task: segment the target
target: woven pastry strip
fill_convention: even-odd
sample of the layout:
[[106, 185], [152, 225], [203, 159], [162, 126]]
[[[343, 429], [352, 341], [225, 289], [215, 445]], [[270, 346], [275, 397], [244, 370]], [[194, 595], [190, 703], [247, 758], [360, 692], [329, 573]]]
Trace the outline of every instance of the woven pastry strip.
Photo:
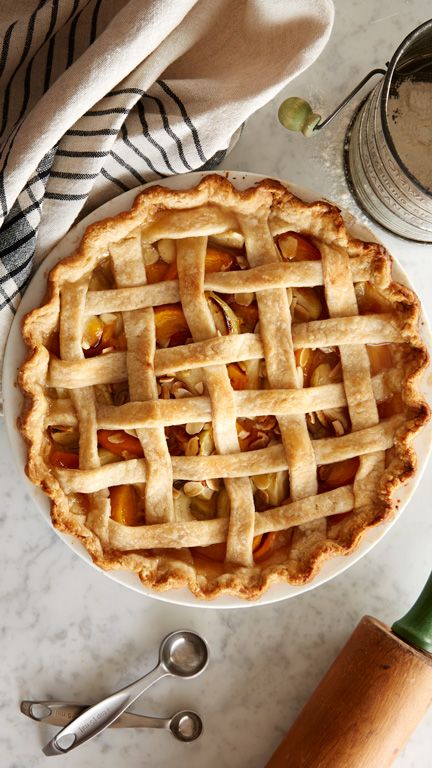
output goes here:
[[[85, 300], [88, 284], [88, 278], [84, 278], [77, 283], [64, 285], [61, 294], [62, 313], [59, 331], [60, 354], [65, 360], [83, 359], [82, 340]], [[96, 407], [94, 393], [92, 387], [88, 386], [71, 392], [71, 398], [77, 417], [79, 436], [79, 465], [81, 471], [100, 468], [100, 461], [98, 453]], [[86, 520], [88, 527], [98, 535], [103, 546], [108, 545], [108, 521], [110, 514], [110, 507], [108, 493], [105, 486], [92, 495]]]
[[[118, 406], [100, 404], [96, 406], [97, 427], [104, 429], [135, 429], [133, 428], [180, 425], [192, 421], [209, 422], [212, 417], [211, 398], [204, 396], [142, 402], [131, 402]], [[233, 392], [237, 416], [253, 418], [258, 416], [277, 415], [304, 414], [315, 411], [348, 406], [343, 383], [334, 383], [298, 390], [250, 390]], [[378, 374], [372, 378], [372, 385], [375, 398], [382, 401], [401, 389], [401, 375], [396, 370]], [[46, 419], [46, 425], [73, 425], [77, 423], [73, 407], [68, 399], [51, 400]]]
[[[263, 346], [268, 381], [272, 388], [281, 388], [294, 389], [298, 387], [298, 382], [291, 328], [291, 314], [286, 290], [281, 287], [256, 293], [260, 320], [260, 334]], [[315, 460], [305, 418], [301, 416], [283, 416], [278, 418], [279, 425], [288, 463], [291, 496], [294, 500], [317, 494], [317, 477]], [[279, 260], [267, 221], [269, 212], [260, 211], [255, 217], [240, 217], [240, 222], [244, 236], [248, 260], [252, 266]]]
[[[216, 336], [216, 326], [204, 293], [204, 278], [207, 238], [187, 239], [177, 242], [177, 261], [179, 276], [180, 296], [185, 317], [194, 340], [199, 341]], [[230, 503], [230, 521], [228, 531], [226, 558], [231, 562], [247, 566], [253, 563], [252, 547], [253, 541], [255, 508], [250, 479], [239, 477], [224, 480]], [[237, 453], [239, 449], [239, 441], [237, 436], [235, 398], [226, 367], [213, 365], [205, 368], [205, 379], [211, 403], [214, 441], [219, 454]]]
[[[172, 456], [173, 479], [196, 480], [243, 477], [286, 470], [288, 465], [283, 445], [275, 445], [262, 449], [224, 455], [214, 454], [210, 456]], [[324, 465], [356, 456], [390, 448], [393, 443], [395, 431], [403, 421], [401, 415], [395, 415], [386, 421], [367, 429], [337, 437], [316, 439], [312, 443], [316, 463]], [[98, 469], [86, 471], [76, 470], [58, 469], [57, 474], [64, 489], [68, 492], [78, 492], [91, 493], [100, 488], [126, 483], [140, 483], [146, 481], [146, 463], [142, 458], [104, 465]]]
[[[158, 396], [154, 366], [156, 344], [154, 314], [152, 307], [133, 311], [123, 311], [123, 321], [127, 343], [127, 366], [130, 398], [136, 401], [157, 400]], [[137, 427], [136, 434], [142, 445], [147, 464], [147, 477], [145, 490], [146, 518], [147, 523], [168, 522], [174, 520], [174, 510], [172, 494], [172, 474], [171, 459], [168, 449], [163, 426], [157, 426], [152, 428]], [[140, 285], [146, 283], [146, 275], [139, 231], [135, 236], [116, 244], [111, 244], [110, 251], [113, 270], [117, 285], [121, 287]]]
[[[346, 345], [357, 343], [378, 344], [403, 341], [403, 337], [400, 329], [391, 322], [386, 314], [342, 318], [343, 322], [333, 319], [313, 321], [292, 326], [293, 349]], [[156, 350], [154, 362], [155, 374], [172, 373], [186, 369], [200, 368], [206, 366], [264, 358], [263, 342], [254, 334], [244, 333], [238, 335], [223, 337], [217, 337], [181, 347]], [[49, 368], [49, 385], [67, 388], [79, 388], [86, 384], [116, 383], [127, 379], [126, 353], [122, 352], [113, 352], [103, 356], [82, 360], [65, 361], [52, 358]]]
[[[254, 268], [242, 270], [242, 279], [240, 284], [237, 272], [213, 273], [204, 276], [204, 290], [229, 294], [254, 292], [272, 288], [295, 287], [311, 287], [323, 285], [323, 274], [321, 262], [305, 262], [283, 263], [277, 262], [264, 264]], [[178, 280], [131, 288], [113, 290], [88, 291], [84, 313], [89, 315], [159, 306], [168, 303], [178, 302], [180, 298]], [[365, 281], [369, 279], [371, 274], [371, 266], [370, 259], [350, 258], [350, 266], [353, 282]]]
[[[114, 546], [120, 550], [133, 548], [154, 548], [181, 547], [186, 541], [189, 546], [205, 546], [226, 541], [229, 529], [229, 521], [225, 518], [206, 521], [204, 525], [201, 520], [169, 525], [140, 527], [127, 531], [124, 526], [110, 520], [110, 538]], [[316, 519], [349, 511], [353, 505], [353, 494], [351, 485], [308, 499], [303, 499], [254, 515], [255, 534], [259, 535], [272, 531], [279, 531], [307, 523]]]
[[[379, 417], [371, 380], [369, 357], [364, 344], [347, 345], [341, 344], [339, 348], [343, 373], [343, 378], [353, 433], [379, 423]], [[329, 247], [323, 243], [321, 251], [326, 300], [330, 316], [341, 318], [358, 314], [358, 307], [349, 267], [349, 257], [345, 250], [335, 246]], [[384, 471], [385, 461], [384, 451], [369, 455], [367, 459], [361, 458], [354, 485], [355, 508], [359, 509], [368, 501], [372, 489], [376, 487], [376, 476]]]

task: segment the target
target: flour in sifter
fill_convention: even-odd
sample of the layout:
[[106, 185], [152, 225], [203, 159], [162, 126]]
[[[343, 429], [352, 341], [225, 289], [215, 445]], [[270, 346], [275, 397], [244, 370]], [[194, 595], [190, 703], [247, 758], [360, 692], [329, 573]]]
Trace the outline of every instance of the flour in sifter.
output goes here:
[[428, 191], [432, 192], [432, 82], [418, 82], [407, 79], [402, 82], [396, 94], [389, 99], [388, 108], [390, 133], [399, 156], [406, 167], [411, 173]]

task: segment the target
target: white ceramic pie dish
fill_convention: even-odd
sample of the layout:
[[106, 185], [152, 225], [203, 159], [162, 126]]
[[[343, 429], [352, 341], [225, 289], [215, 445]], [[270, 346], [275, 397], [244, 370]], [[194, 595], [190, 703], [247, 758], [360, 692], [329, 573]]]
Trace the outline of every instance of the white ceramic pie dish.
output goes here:
[[[158, 183], [176, 190], [196, 185], [207, 173], [198, 172], [156, 181], [151, 184], [131, 190], [106, 203], [75, 226], [53, 250], [34, 276], [20, 305], [12, 326], [5, 353], [3, 377], [5, 419], [13, 454], [29, 492], [46, 521], [51, 525], [49, 498], [44, 493], [30, 482], [25, 474], [26, 448], [15, 423], [21, 410], [22, 396], [15, 383], [17, 372], [26, 355], [26, 348], [21, 336], [21, 321], [24, 314], [42, 303], [45, 295], [47, 274], [54, 265], [77, 248], [87, 226], [105, 217], [115, 215], [130, 208], [136, 195], [144, 188]], [[258, 601], [248, 601], [228, 596], [220, 596], [211, 601], [200, 600], [190, 593], [186, 588], [164, 592], [156, 592], [142, 585], [137, 575], [123, 571], [102, 572], [108, 577], [142, 594], [170, 603], [192, 607], [225, 608], [251, 607], [275, 602], [299, 595], [322, 584], [340, 574], [364, 556], [385, 534], [398, 518], [410, 500], [425, 468], [432, 442], [432, 421], [416, 437], [414, 444], [418, 459], [418, 468], [414, 477], [404, 485], [397, 489], [398, 509], [393, 519], [367, 531], [357, 549], [350, 555], [336, 557], [324, 563], [318, 575], [309, 583], [299, 586], [284, 584], [273, 585]], [[220, 175], [226, 176], [239, 190], [249, 187], [266, 177], [260, 175], [244, 172], [219, 171]], [[91, 557], [75, 537], [55, 531], [63, 541], [79, 556], [94, 567]], [[348, 214], [344, 217], [354, 236], [367, 240], [377, 240], [372, 232]], [[283, 181], [293, 192], [307, 201], [316, 200], [319, 195], [296, 185]], [[432, 337], [426, 318], [422, 316], [422, 335], [432, 358]], [[396, 262], [392, 271], [396, 280], [410, 287], [409, 278]], [[427, 400], [432, 401], [432, 382], [428, 384], [425, 376], [422, 389]]]

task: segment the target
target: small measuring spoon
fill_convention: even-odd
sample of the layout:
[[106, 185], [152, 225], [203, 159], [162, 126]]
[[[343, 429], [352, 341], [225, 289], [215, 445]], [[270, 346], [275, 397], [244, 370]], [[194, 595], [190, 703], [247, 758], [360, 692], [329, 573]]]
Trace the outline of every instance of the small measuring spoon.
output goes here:
[[170, 634], [162, 641], [159, 651], [159, 661], [156, 667], [146, 675], [122, 689], [114, 693], [88, 709], [61, 730], [55, 736], [42, 750], [46, 756], [65, 754], [89, 740], [110, 726], [142, 693], [159, 680], [166, 676], [177, 676], [185, 678], [195, 677], [205, 669], [208, 661], [208, 649], [205, 640], [194, 632], [186, 630], [180, 630]]
[[[127, 711], [111, 724], [111, 728], [156, 728], [169, 730], [176, 739], [185, 742], [193, 741], [201, 735], [203, 726], [200, 716], [195, 712], [188, 710], [183, 710], [176, 713], [169, 718], [158, 718]], [[63, 726], [72, 721], [83, 712], [88, 709], [90, 705], [75, 704], [61, 701], [30, 701], [26, 700], [21, 702], [21, 712], [35, 721], [46, 724]]]

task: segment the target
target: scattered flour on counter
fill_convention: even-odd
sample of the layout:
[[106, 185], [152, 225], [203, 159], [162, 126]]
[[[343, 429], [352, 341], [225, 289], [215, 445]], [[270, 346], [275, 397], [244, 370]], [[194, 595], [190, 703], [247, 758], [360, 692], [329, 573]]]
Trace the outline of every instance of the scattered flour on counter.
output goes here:
[[389, 125], [391, 135], [396, 149], [402, 161], [418, 181], [432, 193], [432, 82], [418, 82], [407, 79], [403, 81], [395, 95], [390, 98], [388, 103]]

